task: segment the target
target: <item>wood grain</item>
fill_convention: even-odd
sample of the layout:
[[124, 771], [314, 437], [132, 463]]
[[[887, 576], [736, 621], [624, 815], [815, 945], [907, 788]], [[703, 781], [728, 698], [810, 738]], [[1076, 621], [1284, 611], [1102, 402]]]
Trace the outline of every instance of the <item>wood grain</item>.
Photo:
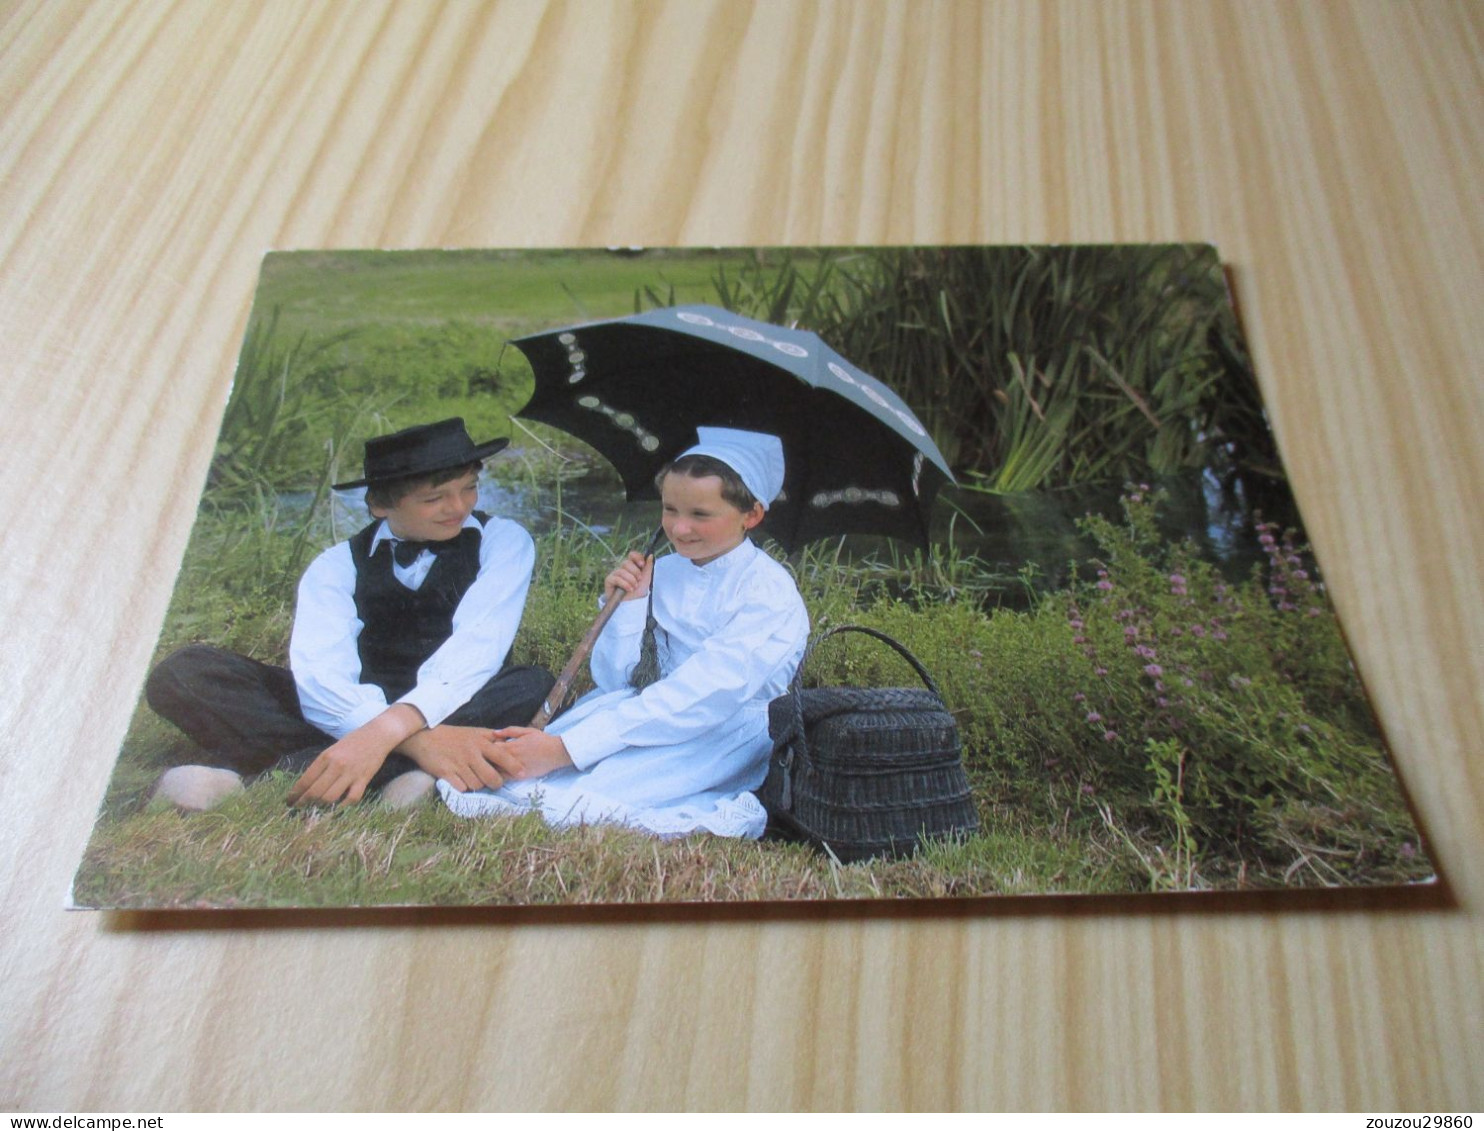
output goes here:
[[[384, 1109], [516, 1107], [1247, 1108], [1457, 1111], [1484, 1107], [1484, 695], [1484, 507], [1484, 337], [1476, 331], [1484, 289], [1484, 8], [1463, 2], [1045, 3], [513, 0], [496, 4], [200, 0], [96, 4], [33, 1], [0, 4], [0, 446], [7, 502], [0, 663], [0, 1107], [36, 1110]], [[563, 914], [107, 916], [61, 910], [169, 598], [266, 248], [711, 243], [1126, 241], [1211, 240], [1226, 258], [1296, 493], [1446, 886], [1432, 899], [1003, 902], [958, 911]]]

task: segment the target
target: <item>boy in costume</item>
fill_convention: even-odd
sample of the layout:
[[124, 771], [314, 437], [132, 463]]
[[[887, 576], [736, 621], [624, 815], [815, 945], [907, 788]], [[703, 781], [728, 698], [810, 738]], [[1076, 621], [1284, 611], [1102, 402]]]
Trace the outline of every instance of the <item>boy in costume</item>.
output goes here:
[[[771, 744], [767, 727], [767, 704], [788, 687], [808, 639], [807, 611], [789, 572], [746, 538], [784, 485], [783, 447], [777, 436], [703, 426], [696, 444], [660, 472], [664, 530], [676, 552], [655, 561], [635, 552], [618, 564], [605, 581], [608, 600], [623, 600], [595, 644], [590, 665], [596, 687], [542, 732], [518, 725], [496, 732], [507, 741], [499, 757], [506, 784], [495, 790], [462, 792], [439, 786], [446, 804], [461, 816], [537, 811], [551, 824], [617, 822], [669, 837], [703, 830], [718, 835], [757, 838], [763, 833], [767, 815], [753, 792], [764, 781]], [[641, 663], [650, 598], [659, 671], [653, 682], [633, 678]]]
[[185, 647], [160, 662], [145, 684], [149, 705], [209, 752], [208, 765], [180, 765], [163, 775], [156, 794], [191, 811], [210, 808], [242, 785], [242, 778], [279, 768], [301, 773], [288, 797], [291, 804], [354, 802], [378, 788], [389, 805], [411, 804], [425, 796], [440, 777], [457, 790], [499, 786], [494, 729], [530, 720], [553, 683], [542, 667], [504, 667], [523, 610], [534, 562], [533, 540], [519, 524], [475, 511], [480, 463], [509, 444], [504, 437], [475, 446], [459, 417], [371, 439], [366, 446], [363, 478], [335, 485], [338, 490], [364, 486], [373, 521], [352, 538], [325, 551], [308, 567], [300, 584], [286, 670], [204, 644]]

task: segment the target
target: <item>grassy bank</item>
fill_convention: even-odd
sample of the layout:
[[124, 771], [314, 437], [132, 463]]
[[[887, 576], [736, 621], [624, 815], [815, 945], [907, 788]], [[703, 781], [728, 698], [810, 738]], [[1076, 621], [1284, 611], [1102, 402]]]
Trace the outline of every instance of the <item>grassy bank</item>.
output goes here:
[[210, 814], [189, 816], [163, 811], [147, 812], [99, 830], [73, 894], [81, 905], [160, 907], [256, 907], [600, 903], [655, 901], [849, 899], [1109, 890], [1107, 871], [1085, 861], [1073, 846], [999, 829], [967, 844], [935, 846], [914, 859], [840, 866], [824, 860], [803, 846], [699, 837], [664, 842], [629, 829], [597, 826], [554, 832], [536, 817], [463, 821], [439, 804], [395, 814], [370, 806], [304, 813], [286, 810], [282, 800], [291, 778], [280, 774], [263, 780]]
[[[337, 813], [297, 813], [283, 807], [288, 780], [270, 775], [213, 814], [188, 817], [149, 808], [153, 778], [186, 741], [143, 708], [134, 720], [100, 826], [75, 887], [78, 901], [116, 906], [301, 905], [813, 898], [1248, 888], [1412, 882], [1430, 874], [1331, 613], [1303, 550], [1272, 531], [1270, 566], [1243, 584], [1229, 584], [1185, 547], [1162, 544], [1155, 532], [1157, 497], [1134, 490], [1123, 523], [1088, 520], [1104, 554], [1075, 572], [1084, 579], [1022, 611], [987, 609], [963, 595], [964, 562], [945, 572], [934, 556], [898, 562], [893, 597], [878, 585], [884, 565], [847, 565], [819, 550], [793, 564], [815, 628], [850, 622], [881, 628], [906, 644], [934, 673], [957, 720], [983, 832], [961, 844], [932, 846], [911, 861], [843, 866], [789, 844], [738, 844], [703, 836], [669, 844], [619, 829], [548, 830], [535, 819], [461, 822], [436, 805], [405, 815], [366, 806]], [[224, 540], [220, 518], [199, 528], [161, 648], [201, 638], [281, 661], [289, 622], [281, 587], [287, 564], [263, 548], [291, 544], [279, 534]], [[514, 659], [559, 668], [590, 619], [611, 546], [571, 531], [546, 537]], [[916, 677], [880, 644], [846, 637], [821, 650], [806, 677], [811, 685], [906, 685]]]

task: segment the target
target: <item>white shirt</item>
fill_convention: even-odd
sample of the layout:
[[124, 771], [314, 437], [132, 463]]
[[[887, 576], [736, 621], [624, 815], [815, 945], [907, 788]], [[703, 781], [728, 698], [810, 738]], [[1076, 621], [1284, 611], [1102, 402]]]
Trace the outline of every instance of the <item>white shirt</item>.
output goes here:
[[[739, 546], [702, 567], [674, 554], [658, 559], [654, 573], [655, 615], [668, 644], [660, 646], [664, 677], [638, 694], [628, 693], [596, 715], [575, 722], [559, 719], [548, 729], [561, 734], [574, 765], [583, 770], [626, 747], [662, 747], [704, 738], [746, 706], [757, 712], [766, 728], [766, 704], [786, 689], [807, 640], [809, 620], [789, 573], [746, 539]], [[645, 621], [646, 599], [624, 602], [601, 634], [590, 661], [598, 692], [626, 691]]]
[[[508, 653], [520, 621], [535, 560], [534, 542], [524, 528], [506, 519], [491, 517], [480, 533], [479, 572], [455, 610], [450, 637], [418, 668], [416, 685], [397, 701], [416, 707], [430, 728], [442, 723], [494, 675]], [[301, 578], [290, 646], [290, 660], [304, 717], [316, 727], [339, 739], [375, 718], [390, 706], [379, 686], [360, 683], [361, 663], [356, 643], [362, 626], [354, 602], [356, 573], [348, 541], [322, 552]], [[410, 590], [419, 588], [437, 557], [425, 550], [409, 567], [394, 565], [393, 576]], [[384, 520], [372, 538], [372, 551], [392, 536]], [[480, 531], [481, 526], [472, 514], [463, 525]]]

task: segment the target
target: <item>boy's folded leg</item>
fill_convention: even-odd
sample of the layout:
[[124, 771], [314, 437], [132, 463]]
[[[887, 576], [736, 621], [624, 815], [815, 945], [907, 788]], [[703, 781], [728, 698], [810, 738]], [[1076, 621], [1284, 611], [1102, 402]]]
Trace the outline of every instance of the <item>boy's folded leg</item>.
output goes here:
[[270, 767], [270, 771], [289, 773], [297, 776], [303, 773], [308, 767], [332, 742], [327, 735], [320, 741], [282, 755]]
[[510, 666], [501, 670], [473, 695], [470, 700], [443, 721], [451, 725], [484, 727], [495, 729], [515, 725], [526, 726], [540, 709], [555, 680], [550, 672], [540, 666]]
[[423, 772], [416, 762], [402, 754], [394, 752], [388, 755], [385, 761], [370, 781], [367, 788], [368, 793], [385, 789], [398, 779], [415, 772]]
[[250, 775], [267, 771], [285, 753], [317, 744], [321, 750], [332, 741], [302, 718], [291, 672], [215, 647], [197, 644], [181, 648], [157, 665], [146, 680], [145, 697], [155, 712], [178, 727], [198, 745], [212, 752], [212, 760], [237, 772]]

